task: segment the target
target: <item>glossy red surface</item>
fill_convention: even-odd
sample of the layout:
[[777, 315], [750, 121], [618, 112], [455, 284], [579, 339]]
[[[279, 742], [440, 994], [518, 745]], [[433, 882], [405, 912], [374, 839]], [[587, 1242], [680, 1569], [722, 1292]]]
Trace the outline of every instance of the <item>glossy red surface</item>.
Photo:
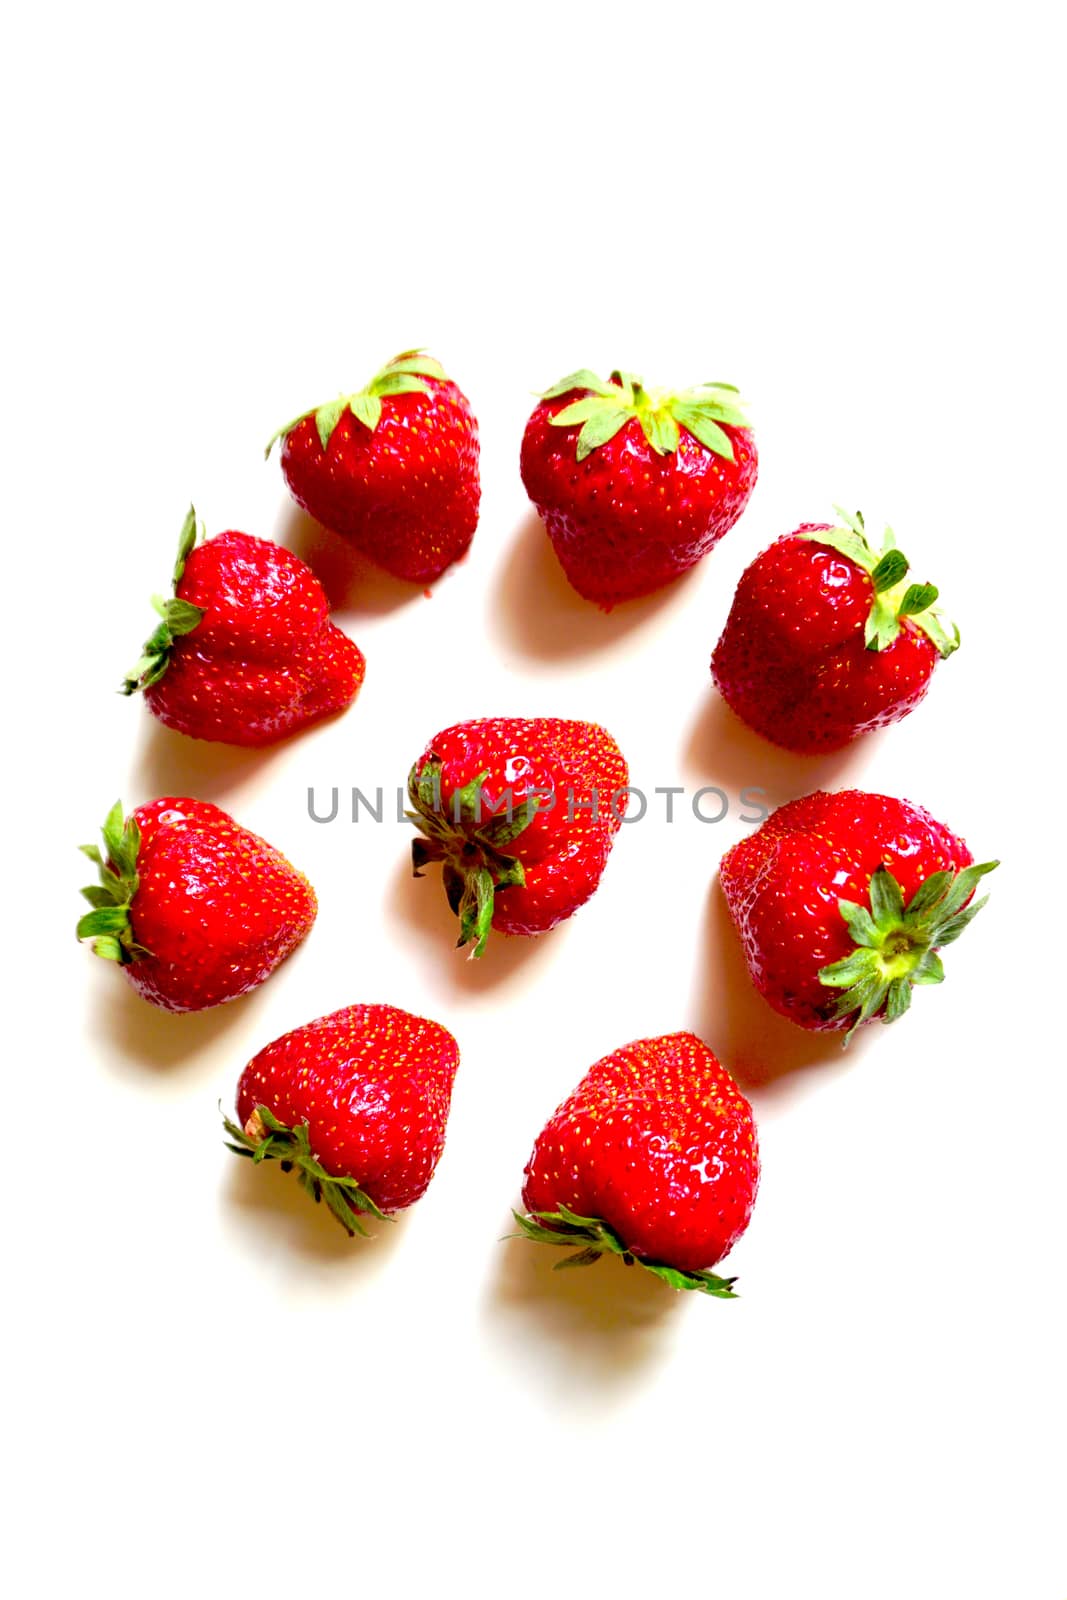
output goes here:
[[896, 641], [880, 651], [865, 648], [864, 632], [874, 593], [869, 574], [836, 550], [801, 536], [826, 525], [808, 524], [777, 540], [748, 566], [739, 583], [726, 625], [712, 658], [712, 674], [721, 694], [746, 724], [779, 746], [805, 754], [839, 748], [860, 735], [901, 719], [924, 699], [939, 653], [921, 628], [905, 618]]
[[237, 998], [264, 981], [307, 934], [315, 918], [318, 903], [309, 882], [275, 848], [239, 825], [221, 808], [195, 799], [167, 797], [137, 808], [133, 814], [142, 833], [137, 866], [140, 884], [131, 902], [130, 917], [135, 940], [151, 952], [121, 969], [143, 998], [171, 1011], [197, 1011]]
[[296, 501], [323, 525], [351, 539], [366, 556], [399, 578], [429, 584], [468, 550], [477, 525], [480, 495], [478, 426], [468, 400], [454, 383], [426, 378], [429, 393], [404, 393], [382, 397], [382, 415], [373, 433], [346, 408], [323, 449], [313, 415], [302, 420], [285, 437], [282, 454], [283, 474]]
[[527, 423], [521, 450], [521, 473], [526, 490], [540, 514], [569, 581], [579, 593], [606, 608], [662, 587], [705, 556], [741, 515], [757, 480], [758, 459], [754, 440], [750, 431], [723, 426], [734, 446], [734, 461], [718, 456], [683, 429], [676, 452], [660, 456], [650, 446], [636, 417], [630, 420], [610, 440], [579, 462], [575, 457], [579, 426], [554, 428], [550, 419], [576, 397], [573, 392], [538, 404]]
[[748, 1101], [708, 1047], [692, 1033], [679, 1033], [629, 1044], [598, 1061], [540, 1133], [525, 1171], [523, 1203], [529, 1212], [555, 1211], [561, 1204], [577, 1214], [606, 1221], [634, 1254], [692, 1272], [712, 1267], [731, 1249], [749, 1222], [758, 1186], [759, 1164], [755, 1125]]
[[189, 556], [176, 594], [206, 611], [194, 631], [175, 640], [165, 675], [145, 691], [146, 704], [164, 724], [192, 737], [244, 746], [265, 746], [350, 705], [365, 677], [365, 659], [355, 644], [330, 621], [326, 594], [310, 569], [291, 552], [267, 540], [229, 530], [196, 547]]
[[850, 1020], [833, 1017], [836, 992], [819, 983], [819, 970], [847, 956], [855, 946], [837, 904], [843, 898], [869, 907], [871, 876], [883, 864], [900, 884], [906, 903], [931, 873], [967, 867], [974, 860], [966, 844], [919, 806], [887, 796], [847, 790], [809, 794], [778, 809], [757, 831], [729, 849], [720, 865], [720, 878], [730, 914], [739, 933], [753, 983], [775, 1009], [803, 1027], [816, 1030], [847, 1029]]
[[354, 1178], [383, 1211], [393, 1212], [410, 1205], [423, 1194], [441, 1157], [459, 1051], [455, 1039], [442, 1026], [387, 1005], [353, 1005], [304, 1025], [274, 1041], [252, 1059], [241, 1076], [237, 1096], [237, 1119], [245, 1126], [257, 1105], [264, 1104], [288, 1127], [306, 1121], [312, 1154], [332, 1176]]
[[[556, 719], [489, 718], [454, 725], [435, 736], [415, 765], [419, 770], [434, 756], [442, 761], [441, 798], [447, 815], [454, 795], [485, 771], [486, 806], [503, 804], [504, 791], [511, 788], [516, 811], [534, 790], [551, 791], [556, 798], [553, 808], [542, 810], [506, 850], [524, 864], [526, 884], [497, 890], [492, 927], [499, 932], [528, 935], [546, 931], [570, 915], [592, 895], [599, 882], [625, 809], [625, 798], [614, 808], [611, 802], [628, 783], [627, 764], [611, 736], [596, 724]], [[573, 807], [567, 800], [573, 790]]]

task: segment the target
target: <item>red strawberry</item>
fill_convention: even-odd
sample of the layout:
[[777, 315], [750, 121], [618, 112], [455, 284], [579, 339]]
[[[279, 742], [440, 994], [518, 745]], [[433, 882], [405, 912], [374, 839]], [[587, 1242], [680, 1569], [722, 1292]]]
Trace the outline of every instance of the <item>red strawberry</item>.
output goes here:
[[237, 1097], [237, 1123], [225, 1122], [235, 1153], [257, 1160], [278, 1159], [286, 1171], [296, 1167], [301, 1184], [318, 1200], [324, 1200], [349, 1234], [365, 1233], [359, 1214], [368, 1212], [380, 1217], [412, 1205], [427, 1189], [443, 1150], [453, 1082], [459, 1061], [457, 1042], [442, 1026], [387, 1005], [353, 1005], [302, 1026], [274, 1041], [252, 1059], [241, 1076]]
[[583, 596], [605, 608], [665, 586], [707, 554], [741, 515], [757, 479], [757, 452], [736, 390], [728, 384], [704, 384], [676, 394], [646, 390], [633, 375], [614, 371], [608, 383], [585, 369], [565, 378], [545, 392], [527, 423], [520, 456], [523, 483], [543, 520], [570, 584]]
[[309, 932], [317, 911], [316, 895], [305, 878], [272, 846], [239, 825], [217, 806], [194, 799], [166, 797], [138, 807], [124, 823], [121, 804], [116, 802], [102, 827], [107, 861], [95, 845], [81, 847], [99, 869], [100, 884], [82, 890], [94, 909], [79, 920], [78, 938], [92, 938], [95, 954], [120, 964], [127, 978], [145, 999], [172, 1012], [198, 1011], [239, 997], [266, 980]]
[[673, 1286], [731, 1298], [734, 1279], [719, 1278], [708, 1271], [733, 1247], [750, 1220], [759, 1180], [758, 1150], [751, 1107], [709, 1048], [691, 1033], [679, 1033], [628, 1044], [597, 1062], [542, 1130], [526, 1168], [523, 1201], [527, 1215], [514, 1214], [526, 1237], [555, 1245], [579, 1245], [579, 1253], [558, 1263], [559, 1267], [591, 1263], [607, 1250], [649, 1268]]
[[955, 940], [986, 901], [972, 901], [978, 881], [999, 863], [975, 864], [966, 844], [920, 807], [887, 796], [848, 790], [813, 793], [782, 806], [754, 833], [731, 848], [721, 861], [720, 876], [729, 911], [741, 938], [753, 983], [773, 1008], [802, 1027], [815, 1030], [854, 1029], [873, 1018], [892, 1023], [910, 1007], [912, 986], [940, 983], [945, 975], [937, 950]]
[[292, 553], [267, 540], [229, 530], [198, 546], [195, 512], [191, 507], [183, 527], [174, 574], [174, 598], [155, 602], [162, 619], [121, 688], [127, 696], [143, 689], [148, 708], [166, 725], [192, 737], [244, 746], [264, 746], [348, 706], [358, 693], [365, 673], [364, 657], [352, 641], [331, 622], [325, 592], [309, 568]]
[[880, 553], [871, 548], [860, 513], [852, 518], [838, 509], [846, 527], [806, 524], [779, 539], [755, 559], [741, 578], [724, 631], [712, 657], [712, 674], [724, 698], [749, 726], [778, 745], [804, 754], [836, 749], [861, 734], [894, 722], [909, 713], [925, 696], [936, 662], [958, 648], [959, 632], [933, 609], [939, 591], [932, 585], [907, 583], [908, 564], [888, 528]]
[[482, 955], [491, 926], [501, 932], [526, 935], [544, 932], [569, 916], [595, 892], [626, 808], [628, 767], [613, 739], [598, 725], [565, 720], [491, 718], [466, 722], [444, 730], [431, 741], [410, 772], [407, 791], [415, 810], [410, 816], [421, 834], [412, 844], [415, 877], [428, 862], [441, 861], [448, 902], [460, 920], [459, 946], [473, 943], [472, 956]]
[[395, 576], [422, 584], [430, 583], [467, 552], [476, 529], [480, 494], [478, 427], [469, 402], [436, 361], [416, 350], [395, 357], [362, 389], [307, 412], [279, 431], [267, 446], [267, 455], [278, 438], [283, 439], [282, 470], [294, 499], [322, 525], [351, 539], [365, 555]]

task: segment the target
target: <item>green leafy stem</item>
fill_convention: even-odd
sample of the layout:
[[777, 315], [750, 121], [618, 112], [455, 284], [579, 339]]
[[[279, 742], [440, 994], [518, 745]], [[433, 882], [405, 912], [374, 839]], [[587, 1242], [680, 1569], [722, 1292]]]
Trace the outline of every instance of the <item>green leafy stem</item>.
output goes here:
[[149, 954], [135, 939], [130, 918], [131, 903], [139, 885], [137, 866], [141, 840], [139, 827], [133, 815], [124, 821], [122, 802], [117, 800], [105, 819], [102, 830], [106, 855], [94, 844], [79, 846], [80, 850], [98, 867], [99, 883], [82, 888], [81, 893], [93, 909], [79, 919], [76, 932], [78, 940], [91, 939], [93, 952], [99, 957], [125, 965]]
[[942, 983], [945, 975], [938, 949], [957, 940], [988, 899], [971, 900], [979, 881], [1000, 864], [992, 860], [957, 871], [943, 870], [927, 876], [905, 908], [901, 885], [883, 864], [872, 873], [868, 907], [843, 899], [837, 905], [856, 947], [850, 955], [819, 970], [821, 984], [841, 990], [834, 1007], [835, 1018], [853, 1018], [844, 1041], [846, 1045], [859, 1025], [880, 1014], [886, 1024], [895, 1021], [910, 1008], [913, 987]]
[[405, 351], [392, 359], [361, 389], [304, 411], [273, 434], [265, 449], [266, 459], [274, 446], [307, 418], [313, 417], [322, 450], [327, 450], [334, 431], [346, 410], [372, 434], [382, 417], [382, 398], [407, 393], [433, 393], [426, 378], [447, 383], [447, 375], [440, 363], [420, 350]]
[[749, 423], [736, 387], [720, 382], [704, 383], [677, 393], [646, 390], [640, 379], [632, 374], [616, 370], [606, 382], [587, 369], [579, 369], [554, 385], [539, 398], [547, 401], [578, 390], [585, 393], [550, 417], [553, 427], [581, 426], [576, 445], [576, 458], [580, 462], [611, 439], [629, 420], [636, 418], [649, 445], [660, 456], [677, 452], [683, 428], [706, 448], [726, 460], [734, 461], [734, 444], [722, 424], [747, 429]]
[[368, 1213], [382, 1221], [391, 1221], [355, 1179], [329, 1173], [316, 1159], [311, 1151], [309, 1128], [307, 1121], [291, 1126], [282, 1123], [265, 1104], [257, 1104], [244, 1129], [223, 1115], [224, 1126], [229, 1138], [226, 1146], [238, 1156], [249, 1158], [257, 1165], [267, 1160], [278, 1160], [283, 1172], [296, 1171], [301, 1185], [317, 1203], [324, 1202], [349, 1236], [368, 1236], [360, 1218]]
[[[141, 657], [126, 675], [120, 688], [121, 693], [128, 696], [147, 688], [161, 679], [168, 668], [175, 639], [193, 632], [205, 615], [205, 609], [174, 596], [168, 597], [152, 596], [152, 604], [161, 620], [142, 648]], [[191, 505], [182, 527], [171, 583], [175, 591], [183, 575], [188, 557], [197, 543], [198, 533], [195, 510]], [[198, 536], [203, 537], [204, 530], [202, 524]]]
[[555, 1270], [592, 1265], [604, 1254], [618, 1255], [627, 1266], [637, 1264], [677, 1290], [694, 1290], [719, 1298], [736, 1298], [732, 1287], [737, 1278], [723, 1278], [707, 1270], [689, 1271], [639, 1257], [625, 1245], [616, 1231], [601, 1219], [579, 1216], [561, 1204], [556, 1211], [529, 1213], [512, 1212], [521, 1233], [509, 1236], [566, 1248], [579, 1247], [575, 1253], [555, 1263]]
[[934, 608], [940, 592], [933, 584], [907, 583], [910, 562], [897, 547], [893, 530], [886, 526], [881, 550], [876, 551], [868, 538], [862, 513], [849, 514], [836, 504], [833, 509], [842, 519], [844, 526], [811, 530], [800, 536], [806, 540], [833, 548], [867, 573], [872, 583], [874, 595], [865, 626], [865, 647], [873, 651], [882, 651], [894, 642], [900, 634], [904, 618], [908, 618], [928, 636], [943, 659], [951, 655], [960, 645], [959, 629]]
[[532, 794], [517, 808], [510, 803], [504, 813], [488, 815], [483, 787], [489, 771], [484, 771], [453, 795], [447, 807], [442, 800], [442, 761], [434, 755], [420, 768], [414, 767], [408, 777], [408, 795], [415, 810], [405, 814], [420, 832], [412, 842], [413, 876], [420, 877], [426, 864], [440, 861], [448, 904], [460, 923], [457, 949], [470, 945], [472, 958], [483, 955], [493, 920], [496, 892], [526, 883], [522, 862], [506, 850], [526, 829], [538, 811], [539, 798]]

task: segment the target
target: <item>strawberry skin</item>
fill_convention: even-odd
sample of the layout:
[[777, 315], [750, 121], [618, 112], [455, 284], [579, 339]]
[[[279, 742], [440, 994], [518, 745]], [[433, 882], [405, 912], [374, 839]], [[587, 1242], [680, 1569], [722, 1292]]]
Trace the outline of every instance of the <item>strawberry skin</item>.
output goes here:
[[326, 594], [310, 569], [292, 553], [271, 542], [232, 529], [196, 545], [196, 518], [191, 507], [182, 532], [173, 599], [161, 603], [162, 621], [122, 688], [127, 695], [142, 690], [149, 709], [163, 724], [191, 737], [249, 747], [268, 745], [347, 707], [355, 699], [365, 675], [364, 655], [330, 619]]
[[199, 1011], [239, 997], [266, 980], [309, 932], [317, 911], [316, 895], [305, 878], [279, 852], [215, 805], [185, 797], [164, 797], [139, 807], [125, 820], [117, 803], [103, 826], [106, 857], [93, 845], [82, 849], [100, 868], [100, 884], [83, 891], [93, 908], [78, 924], [78, 937], [92, 938], [95, 953], [119, 964], [128, 980], [147, 1001], [173, 1012]]
[[282, 470], [293, 498], [320, 524], [350, 539], [370, 559], [396, 577], [420, 584], [431, 583], [466, 553], [476, 529], [480, 495], [478, 426], [468, 400], [435, 360], [416, 351], [403, 354], [387, 364], [363, 390], [311, 411], [282, 430]]
[[674, 395], [649, 393], [633, 375], [616, 372], [607, 384], [583, 369], [548, 390], [528, 420], [521, 451], [521, 474], [528, 494], [542, 518], [568, 580], [578, 593], [606, 609], [664, 586], [699, 561], [740, 517], [757, 479], [757, 450], [735, 390], [726, 385], [706, 385]]
[[387, 1215], [410, 1206], [424, 1194], [441, 1157], [459, 1053], [454, 1037], [440, 1025], [387, 1005], [352, 1005], [291, 1031], [259, 1052], [243, 1071], [237, 1093], [237, 1125], [226, 1123], [236, 1153], [259, 1159], [278, 1159], [297, 1168], [305, 1188], [328, 1205], [349, 1233], [364, 1233], [359, 1214]]
[[910, 1006], [912, 987], [941, 982], [944, 975], [938, 949], [956, 939], [985, 902], [973, 900], [976, 885], [997, 862], [975, 864], [966, 843], [919, 806], [887, 796], [849, 790], [812, 793], [778, 808], [758, 830], [731, 848], [721, 860], [720, 877], [730, 915], [740, 935], [753, 984], [775, 1010], [808, 1030], [853, 1030], [872, 1019], [893, 1022]]
[[724, 699], [751, 728], [785, 749], [806, 754], [838, 749], [859, 736], [903, 718], [924, 699], [937, 661], [958, 648], [959, 634], [933, 607], [939, 591], [932, 585], [907, 583], [908, 564], [887, 531], [887, 543], [879, 553], [867, 541], [862, 516], [841, 514], [846, 525], [806, 524], [777, 540], [750, 564], [740, 581], [725, 628], [712, 657], [712, 675]]
[[415, 876], [430, 862], [441, 861], [449, 904], [460, 920], [459, 946], [472, 943], [474, 956], [483, 953], [490, 927], [507, 934], [534, 935], [547, 931], [576, 911], [596, 890], [624, 812], [629, 769], [613, 738], [596, 724], [556, 719], [488, 718], [465, 722], [442, 731], [427, 746], [409, 775], [408, 790], [414, 810], [410, 818], [421, 832], [412, 845]]
[[674, 1285], [728, 1296], [733, 1279], [710, 1278], [708, 1271], [729, 1252], [749, 1223], [759, 1181], [758, 1147], [751, 1106], [709, 1048], [690, 1032], [632, 1042], [597, 1062], [548, 1122], [536, 1142], [525, 1171], [523, 1233], [547, 1243], [582, 1246], [582, 1265], [607, 1249], [660, 1271]]

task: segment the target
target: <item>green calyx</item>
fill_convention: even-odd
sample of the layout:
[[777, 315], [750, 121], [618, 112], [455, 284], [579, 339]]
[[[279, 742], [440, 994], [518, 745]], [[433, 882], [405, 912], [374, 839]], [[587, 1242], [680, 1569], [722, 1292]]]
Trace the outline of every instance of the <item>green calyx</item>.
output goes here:
[[621, 1256], [627, 1267], [636, 1264], [655, 1275], [676, 1290], [695, 1290], [719, 1298], [736, 1298], [732, 1287], [737, 1279], [721, 1277], [707, 1270], [688, 1271], [636, 1256], [627, 1248], [614, 1230], [600, 1219], [579, 1216], [561, 1205], [556, 1211], [531, 1214], [512, 1213], [521, 1232], [508, 1237], [522, 1238], [559, 1247], [579, 1247], [575, 1253], [555, 1263], [555, 1270], [592, 1265], [605, 1253]]
[[[119, 692], [127, 696], [143, 690], [161, 679], [169, 666], [171, 650], [177, 637], [191, 633], [199, 624], [205, 613], [205, 609], [176, 597], [176, 593], [169, 597], [153, 596], [152, 604], [161, 620], [142, 648], [142, 655], [124, 679]], [[191, 505], [182, 527], [171, 584], [175, 592], [184, 572], [187, 559], [197, 542], [198, 532], [195, 511]], [[203, 538], [204, 530], [201, 524], [198, 537]]]
[[243, 1129], [224, 1116], [224, 1126], [229, 1138], [226, 1146], [237, 1155], [251, 1159], [257, 1164], [267, 1160], [278, 1160], [284, 1172], [296, 1171], [301, 1185], [317, 1203], [324, 1202], [349, 1236], [368, 1236], [360, 1218], [367, 1213], [385, 1222], [390, 1220], [354, 1179], [334, 1176], [326, 1171], [313, 1156], [310, 1148], [308, 1123], [304, 1122], [292, 1127], [285, 1125], [264, 1104], [258, 1104]]
[[749, 423], [736, 387], [723, 383], [705, 383], [677, 393], [645, 389], [640, 380], [631, 374], [615, 370], [607, 383], [587, 369], [580, 369], [545, 391], [540, 399], [552, 399], [579, 389], [587, 392], [551, 417], [551, 425], [561, 428], [581, 424], [575, 455], [580, 462], [613, 437], [630, 419], [637, 417], [649, 446], [659, 455], [676, 453], [682, 428], [715, 454], [730, 461], [734, 459], [733, 443], [721, 424], [747, 429]]
[[932, 584], [908, 584], [906, 576], [910, 563], [897, 547], [893, 530], [886, 527], [881, 550], [877, 552], [869, 541], [861, 512], [851, 515], [835, 504], [834, 510], [842, 519], [845, 526], [808, 531], [801, 538], [831, 547], [844, 555], [869, 575], [875, 591], [865, 628], [866, 649], [881, 651], [893, 643], [900, 634], [903, 618], [910, 618], [930, 639], [943, 659], [952, 654], [960, 645], [959, 629], [934, 608], [940, 591]]
[[364, 388], [303, 412], [273, 434], [265, 449], [266, 459], [276, 443], [283, 439], [306, 418], [313, 416], [323, 452], [327, 450], [334, 430], [346, 410], [370, 432], [374, 432], [381, 418], [383, 397], [408, 393], [433, 393], [425, 378], [448, 382], [447, 375], [439, 362], [417, 349], [401, 353], [385, 365]]
[[461, 923], [457, 949], [470, 944], [472, 958], [484, 953], [492, 922], [497, 892], [525, 884], [522, 861], [507, 853], [507, 847], [527, 828], [538, 810], [537, 796], [530, 796], [517, 808], [509, 800], [505, 812], [498, 814], [488, 811], [482, 794], [487, 772], [482, 773], [454, 795], [447, 805], [443, 802], [441, 784], [442, 762], [435, 756], [408, 775], [408, 795], [415, 810], [406, 814], [420, 832], [412, 842], [413, 875], [420, 878], [424, 865], [440, 861], [448, 904]]
[[134, 939], [130, 918], [130, 905], [139, 885], [137, 866], [141, 840], [139, 827], [133, 817], [124, 820], [121, 802], [117, 801], [108, 813], [102, 831], [106, 855], [94, 844], [80, 846], [81, 851], [98, 867], [99, 883], [82, 888], [81, 893], [93, 909], [80, 918], [75, 932], [79, 940], [92, 939], [93, 952], [98, 956], [124, 965], [150, 953]]
[[955, 941], [986, 903], [988, 897], [966, 904], [982, 877], [1000, 865], [995, 860], [954, 871], [936, 871], [923, 882], [905, 908], [901, 887], [885, 866], [879, 866], [871, 878], [869, 908], [844, 899], [837, 903], [856, 947], [849, 956], [820, 970], [818, 977], [823, 985], [841, 990], [834, 1009], [836, 1018], [853, 1017], [844, 1044], [861, 1024], [878, 1014], [886, 1024], [894, 1021], [910, 1008], [913, 986], [941, 983], [945, 972], [937, 950]]

